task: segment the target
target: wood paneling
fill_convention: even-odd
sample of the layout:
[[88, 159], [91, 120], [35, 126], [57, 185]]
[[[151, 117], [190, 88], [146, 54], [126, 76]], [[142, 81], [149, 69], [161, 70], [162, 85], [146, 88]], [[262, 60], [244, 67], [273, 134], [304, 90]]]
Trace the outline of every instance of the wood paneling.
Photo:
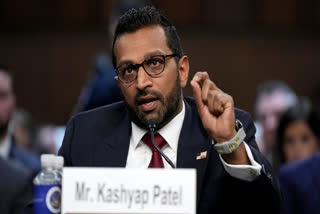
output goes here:
[[[283, 1], [271, 0], [256, 1], [252, 0], [239, 1], [235, 0], [202, 0], [198, 1], [188, 0], [158, 0], [152, 2], [158, 7], [163, 10], [178, 28], [186, 54], [190, 56], [191, 68], [191, 77], [198, 70], [207, 70], [216, 83], [224, 90], [234, 96], [236, 105], [247, 110], [252, 113], [256, 87], [263, 81], [271, 79], [281, 79], [286, 81], [301, 95], [316, 97], [315, 91], [320, 81], [320, 41], [317, 33], [320, 22], [318, 10], [320, 8], [318, 1], [314, 0], [305, 3], [295, 0], [287, 0]], [[24, 107], [33, 114], [38, 121], [44, 121], [62, 124], [66, 123], [77, 100], [81, 89], [91, 68], [93, 58], [98, 52], [109, 52], [108, 32], [107, 27], [112, 7], [117, 0], [61, 0], [49, 1], [31, 0], [27, 1], [9, 0], [0, 0], [0, 63], [6, 64], [11, 67], [15, 75], [15, 87], [19, 106]], [[189, 85], [184, 92], [189, 95], [193, 94]]]

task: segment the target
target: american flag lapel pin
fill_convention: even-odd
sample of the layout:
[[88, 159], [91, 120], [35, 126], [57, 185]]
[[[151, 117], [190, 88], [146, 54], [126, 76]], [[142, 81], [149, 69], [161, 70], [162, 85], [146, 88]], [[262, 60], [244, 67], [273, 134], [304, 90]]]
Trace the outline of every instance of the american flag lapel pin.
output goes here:
[[205, 152], [201, 152], [198, 156], [197, 154], [196, 159], [197, 160], [205, 159], [207, 156], [207, 151], [203, 151]]

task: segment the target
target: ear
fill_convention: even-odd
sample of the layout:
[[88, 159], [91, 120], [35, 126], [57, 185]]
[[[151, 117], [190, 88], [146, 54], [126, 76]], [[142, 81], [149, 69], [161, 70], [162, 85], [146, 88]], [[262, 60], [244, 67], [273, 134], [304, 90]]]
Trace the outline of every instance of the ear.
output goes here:
[[119, 88], [121, 88], [121, 83], [118, 76], [115, 76], [114, 78]]
[[189, 61], [187, 56], [182, 56], [180, 60], [179, 61], [179, 66], [178, 64], [179, 68], [178, 66], [180, 77], [180, 84], [181, 88], [184, 88], [186, 85], [188, 81], [189, 69]]

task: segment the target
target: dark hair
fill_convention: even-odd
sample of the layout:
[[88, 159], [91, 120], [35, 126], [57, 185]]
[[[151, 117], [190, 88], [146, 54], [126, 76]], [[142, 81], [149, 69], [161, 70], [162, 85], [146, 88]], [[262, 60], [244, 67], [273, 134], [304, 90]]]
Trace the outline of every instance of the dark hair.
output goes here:
[[114, 36], [112, 44], [112, 62], [114, 67], [116, 67], [116, 58], [114, 52], [114, 46], [117, 39], [122, 35], [126, 33], [131, 33], [148, 26], [156, 25], [160, 25], [164, 29], [167, 40], [167, 44], [174, 54], [178, 54], [176, 60], [180, 59], [183, 55], [183, 51], [180, 43], [180, 39], [177, 33], [176, 29], [161, 12], [154, 8], [155, 7], [147, 6], [142, 8], [136, 9], [133, 8], [128, 10], [126, 13], [121, 16], [116, 27]]
[[312, 103], [306, 98], [304, 97], [299, 99], [297, 105], [294, 106], [288, 109], [280, 118], [278, 127], [277, 132], [277, 136], [276, 141], [277, 145], [275, 149], [276, 149], [278, 154], [277, 153], [279, 160], [278, 159], [280, 165], [281, 164], [285, 161], [284, 158], [283, 143], [284, 145], [284, 133], [287, 127], [294, 122], [300, 120], [305, 122], [311, 130], [313, 133], [318, 139], [318, 143], [320, 143], [319, 141], [320, 137], [320, 115], [312, 105]]
[[8, 67], [2, 64], [0, 64], [0, 72], [1, 72], [7, 75], [7, 77], [8, 75], [11, 80], [13, 79], [13, 75], [10, 71]]
[[0, 64], [0, 70], [7, 71], [9, 70], [8, 67], [2, 64]]

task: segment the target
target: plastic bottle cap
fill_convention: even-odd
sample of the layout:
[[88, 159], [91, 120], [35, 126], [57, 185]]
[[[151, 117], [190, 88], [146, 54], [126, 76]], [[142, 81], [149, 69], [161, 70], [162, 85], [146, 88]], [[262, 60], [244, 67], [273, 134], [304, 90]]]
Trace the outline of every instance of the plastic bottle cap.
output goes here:
[[50, 167], [51, 166], [52, 168], [53, 164], [53, 161], [54, 155], [52, 154], [42, 154], [41, 157], [41, 164], [42, 168]]
[[59, 169], [62, 168], [63, 168], [64, 162], [64, 158], [61, 156], [55, 156], [54, 159], [54, 164], [55, 168]]

